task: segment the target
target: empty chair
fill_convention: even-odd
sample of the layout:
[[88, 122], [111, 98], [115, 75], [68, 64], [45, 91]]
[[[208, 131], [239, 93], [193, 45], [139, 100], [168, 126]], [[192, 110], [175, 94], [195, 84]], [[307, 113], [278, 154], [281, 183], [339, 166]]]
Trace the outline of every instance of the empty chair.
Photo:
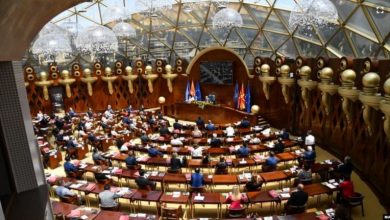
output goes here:
[[291, 205], [287, 205], [285, 209], [285, 211], [286, 215], [297, 214], [305, 212], [306, 208], [306, 205], [298, 206]]
[[347, 201], [347, 205], [349, 209], [351, 216], [351, 212], [352, 208], [356, 207], [357, 206], [361, 206], [362, 215], [363, 217], [365, 216], [364, 212], [364, 208], [363, 204], [364, 196], [362, 194], [355, 192], [353, 196], [350, 197]]
[[243, 207], [239, 208], [229, 208], [228, 211], [228, 217], [231, 218], [242, 218], [246, 217], [246, 207]]
[[161, 216], [162, 214], [162, 219], [183, 219], [184, 214], [181, 204], [178, 208], [168, 207], [167, 208], [166, 204], [162, 206], [162, 211]]

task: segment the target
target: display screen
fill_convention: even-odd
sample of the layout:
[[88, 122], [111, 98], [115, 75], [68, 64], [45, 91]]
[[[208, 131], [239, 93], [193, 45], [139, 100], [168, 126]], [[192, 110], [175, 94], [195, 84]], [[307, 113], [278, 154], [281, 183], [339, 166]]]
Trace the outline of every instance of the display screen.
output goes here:
[[204, 61], [200, 62], [200, 83], [217, 84], [224, 84], [224, 85], [233, 83], [233, 61]]

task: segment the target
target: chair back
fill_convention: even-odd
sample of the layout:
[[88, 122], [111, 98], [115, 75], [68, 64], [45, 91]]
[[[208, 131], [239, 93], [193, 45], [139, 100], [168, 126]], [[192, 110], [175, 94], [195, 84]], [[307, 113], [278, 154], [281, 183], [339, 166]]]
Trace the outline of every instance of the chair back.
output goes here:
[[141, 166], [139, 165], [127, 165], [127, 169], [132, 170], [140, 170], [141, 168]]
[[229, 208], [228, 210], [228, 214], [230, 218], [241, 218], [246, 217], [246, 208], [244, 207], [240, 207], [242, 208]]
[[191, 185], [190, 190], [190, 192], [193, 193], [201, 193], [205, 192], [205, 188], [203, 187], [192, 187]]
[[184, 213], [181, 205], [177, 208], [169, 208], [165, 205], [163, 206], [162, 207], [162, 219], [179, 219], [183, 218]]
[[77, 205], [78, 205], [78, 198], [75, 194], [75, 196], [71, 196], [59, 197], [60, 201], [66, 203]]
[[264, 164], [262, 166], [262, 172], [270, 172], [276, 170], [276, 168], [275, 167]]
[[181, 172], [182, 174], [181, 169], [173, 170], [169, 168], [167, 171], [168, 173], [177, 174], [181, 174]]
[[228, 174], [228, 169], [226, 168], [216, 168], [215, 170], [215, 174]]
[[301, 206], [287, 205], [286, 206], [286, 214], [288, 215], [293, 214], [297, 214], [305, 212], [306, 208], [306, 205]]
[[351, 206], [355, 206], [359, 205], [363, 202], [364, 196], [362, 194], [355, 192], [353, 196], [351, 196], [348, 200], [349, 205]]

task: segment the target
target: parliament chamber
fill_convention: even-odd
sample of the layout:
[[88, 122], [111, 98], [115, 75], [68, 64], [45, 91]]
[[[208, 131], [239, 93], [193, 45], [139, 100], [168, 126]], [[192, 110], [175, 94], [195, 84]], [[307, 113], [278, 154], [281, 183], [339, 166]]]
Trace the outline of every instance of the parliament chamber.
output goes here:
[[389, 219], [390, 206], [390, 30], [386, 24], [390, 19], [390, 5], [387, 1], [369, 0], [302, 0], [296, 1], [274, 0], [204, 0], [200, 1], [168, 0], [104, 0], [6, 1], [0, 3], [4, 16], [0, 27], [6, 34], [0, 37], [0, 99], [0, 122], [2, 151], [0, 155], [0, 219], [242, 219]]

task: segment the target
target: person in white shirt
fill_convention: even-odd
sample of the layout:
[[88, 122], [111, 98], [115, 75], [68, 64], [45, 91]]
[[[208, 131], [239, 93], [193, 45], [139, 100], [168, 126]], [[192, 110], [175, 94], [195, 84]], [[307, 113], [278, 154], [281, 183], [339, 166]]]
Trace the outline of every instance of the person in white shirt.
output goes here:
[[37, 114], [36, 119], [37, 121], [41, 121], [43, 119], [43, 115], [42, 111], [39, 111]]
[[192, 132], [192, 136], [195, 137], [202, 137], [202, 133], [199, 129], [198, 126], [195, 126], [193, 131]]
[[190, 95], [187, 101], [189, 103], [191, 103], [195, 101], [195, 98], [194, 97]]
[[192, 146], [195, 148], [191, 151], [191, 155], [194, 159], [194, 157], [196, 158], [200, 158], [202, 157], [202, 153], [203, 151], [202, 147], [200, 147], [196, 144]]
[[174, 146], [179, 146], [183, 145], [183, 143], [180, 138], [179, 138], [177, 134], [174, 134], [172, 140], [171, 138], [170, 144]]
[[312, 134], [312, 132], [310, 129], [307, 133], [307, 136], [305, 138], [305, 146], [310, 146], [314, 147], [315, 145], [315, 138]]
[[235, 132], [234, 128], [230, 125], [226, 128], [225, 132], [227, 137], [234, 137], [235, 133]]

